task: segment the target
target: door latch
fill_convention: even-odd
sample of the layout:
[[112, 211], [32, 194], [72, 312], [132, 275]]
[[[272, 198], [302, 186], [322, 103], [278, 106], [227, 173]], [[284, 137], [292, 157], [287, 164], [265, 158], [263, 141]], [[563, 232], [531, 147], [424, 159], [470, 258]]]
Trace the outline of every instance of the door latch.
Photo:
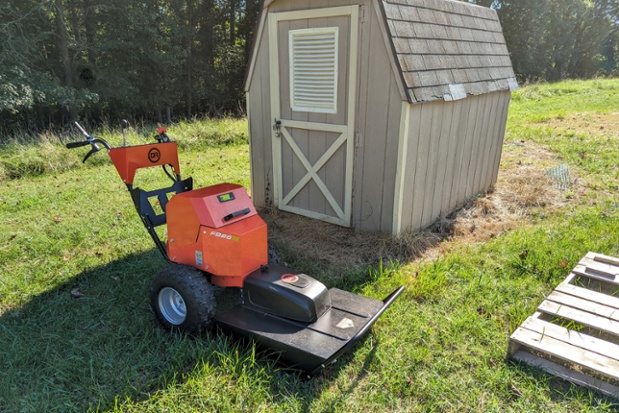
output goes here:
[[275, 137], [280, 138], [281, 136], [281, 120], [279, 120], [275, 118], [274, 120], [273, 129], [275, 132]]

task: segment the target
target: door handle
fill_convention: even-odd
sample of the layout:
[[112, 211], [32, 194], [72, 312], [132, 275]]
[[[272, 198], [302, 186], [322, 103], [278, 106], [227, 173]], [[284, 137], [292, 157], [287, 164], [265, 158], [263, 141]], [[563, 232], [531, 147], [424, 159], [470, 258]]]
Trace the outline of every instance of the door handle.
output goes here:
[[276, 118], [274, 120], [273, 129], [275, 132], [275, 137], [280, 138], [281, 136], [281, 120], [280, 120]]

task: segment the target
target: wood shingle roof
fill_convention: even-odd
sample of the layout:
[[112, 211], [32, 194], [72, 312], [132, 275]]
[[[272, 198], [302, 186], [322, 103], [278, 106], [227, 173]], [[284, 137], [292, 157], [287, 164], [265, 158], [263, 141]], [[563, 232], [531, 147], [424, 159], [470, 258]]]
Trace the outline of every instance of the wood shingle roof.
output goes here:
[[409, 103], [418, 103], [436, 100], [455, 100], [465, 98], [468, 94], [477, 95], [500, 90], [517, 89], [517, 84], [501, 27], [496, 11], [491, 9], [453, 0], [381, 0], [388, 32], [407, 92]]

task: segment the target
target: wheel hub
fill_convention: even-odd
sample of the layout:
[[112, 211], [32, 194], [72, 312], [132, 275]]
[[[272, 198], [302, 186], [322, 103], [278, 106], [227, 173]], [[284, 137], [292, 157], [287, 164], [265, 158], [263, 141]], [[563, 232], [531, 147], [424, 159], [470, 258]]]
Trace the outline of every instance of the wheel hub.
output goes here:
[[158, 297], [158, 303], [162, 316], [170, 323], [174, 325], [179, 325], [183, 323], [187, 316], [187, 311], [184, 300], [181, 294], [173, 288], [169, 287], [165, 287], [160, 290]]

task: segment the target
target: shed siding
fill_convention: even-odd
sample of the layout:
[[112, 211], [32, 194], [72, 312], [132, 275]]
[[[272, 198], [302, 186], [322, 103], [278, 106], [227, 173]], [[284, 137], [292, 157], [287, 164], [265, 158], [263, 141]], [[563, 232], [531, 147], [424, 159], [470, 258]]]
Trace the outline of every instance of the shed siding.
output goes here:
[[271, 105], [268, 44], [268, 30], [263, 30], [260, 39], [257, 39], [256, 61], [251, 81], [251, 87], [248, 92], [247, 97], [248, 113], [252, 112], [249, 118], [251, 177], [251, 191], [253, 203], [257, 206], [264, 206], [269, 204], [273, 201], [272, 192], [273, 179], [271, 138], [272, 130], [272, 125], [270, 121], [270, 109]]
[[397, 156], [402, 100], [394, 73], [392, 69], [379, 22], [373, 7], [366, 3], [365, 8], [365, 18], [362, 22], [360, 33], [360, 44], [367, 46], [360, 48], [358, 94], [358, 116], [355, 128], [357, 132], [354, 169], [353, 200], [353, 227], [360, 230], [370, 231], [391, 232], [393, 221], [394, 196], [397, 164]]
[[[445, 103], [441, 101], [410, 105], [410, 120], [406, 163], [404, 172], [406, 176], [402, 190], [402, 222], [401, 229], [421, 230], [464, 204], [469, 197], [489, 190], [496, 181], [510, 92], [504, 91], [476, 96], [470, 96], [466, 99]], [[484, 119], [493, 119], [485, 123]]]

